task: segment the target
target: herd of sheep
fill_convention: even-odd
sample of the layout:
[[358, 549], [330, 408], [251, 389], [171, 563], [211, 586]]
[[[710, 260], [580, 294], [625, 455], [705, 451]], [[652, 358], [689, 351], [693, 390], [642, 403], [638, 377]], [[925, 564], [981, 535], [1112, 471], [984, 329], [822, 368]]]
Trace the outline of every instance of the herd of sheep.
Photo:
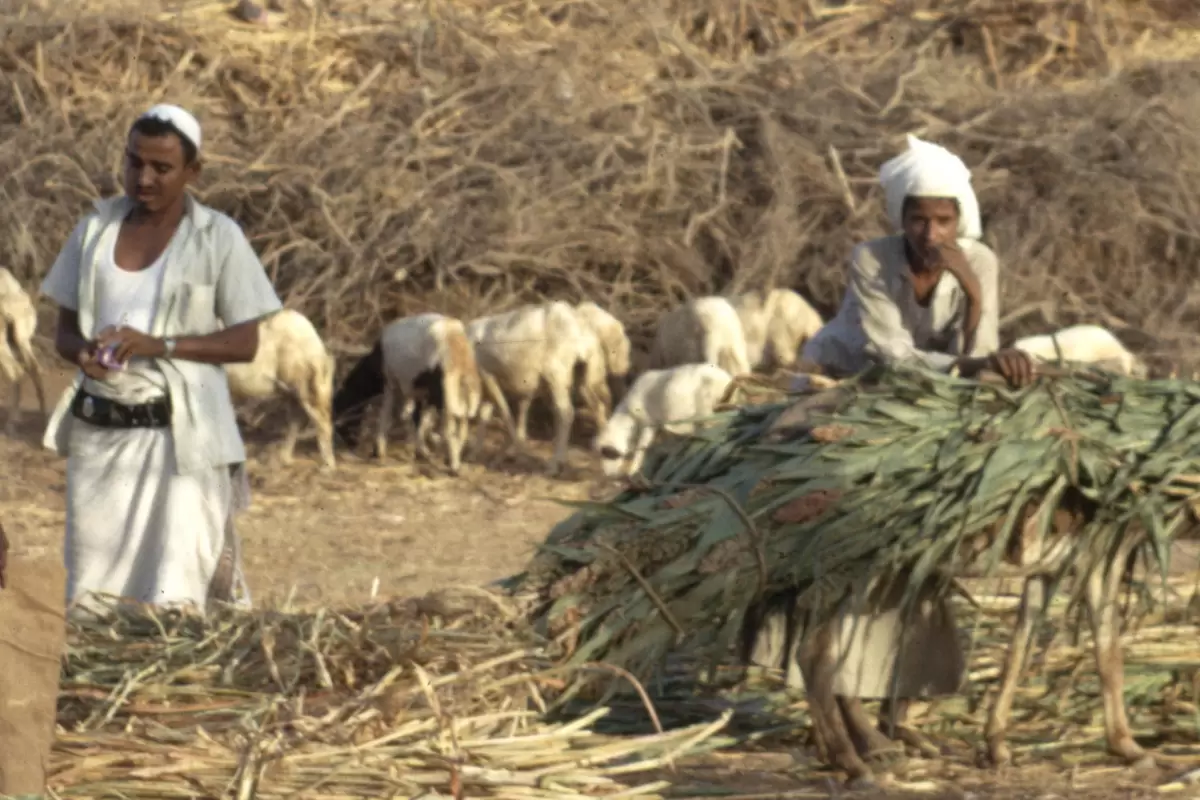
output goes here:
[[[554, 418], [554, 449], [546, 472], [557, 475], [565, 464], [578, 399], [598, 425], [592, 448], [608, 477], [635, 474], [658, 432], [688, 433], [722, 401], [735, 377], [756, 371], [794, 368], [805, 342], [823, 326], [823, 319], [797, 292], [783, 289], [694, 298], [661, 316], [644, 372], [634, 377], [631, 342], [621, 321], [594, 303], [546, 302], [466, 322], [434, 312], [397, 319], [384, 328], [374, 349], [380, 375], [367, 385], [383, 389], [375, 441], [376, 456], [385, 459], [390, 430], [399, 409], [417, 454], [426, 455], [438, 437], [450, 472], [459, 472], [472, 425], [476, 425], [477, 447], [494, 415], [498, 414], [514, 447], [524, 445], [531, 402], [541, 393], [549, 399]], [[253, 362], [225, 366], [232, 394], [242, 399], [288, 398], [288, 422], [279, 457], [289, 463], [305, 420], [315, 427], [323, 467], [334, 467], [334, 432], [338, 405], [360, 405], [377, 392], [343, 389], [334, 399], [334, 360], [309, 319], [289, 308], [262, 323], [258, 353]], [[9, 271], [0, 268], [0, 375], [13, 385], [6, 429], [11, 434], [19, 421], [20, 386], [24, 375], [32, 379], [44, 414], [46, 402], [32, 342], [37, 323], [36, 306]], [[1051, 335], [1028, 337], [1013, 344], [1038, 360], [1095, 363], [1125, 374], [1142, 375], [1145, 368], [1108, 330], [1083, 324]]]

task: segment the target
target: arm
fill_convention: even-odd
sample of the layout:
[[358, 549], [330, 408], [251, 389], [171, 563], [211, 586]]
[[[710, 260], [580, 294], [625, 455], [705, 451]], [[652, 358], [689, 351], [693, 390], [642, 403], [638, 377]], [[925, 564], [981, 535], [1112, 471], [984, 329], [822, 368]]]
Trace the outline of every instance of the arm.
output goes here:
[[905, 328], [898, 307], [887, 291], [881, 263], [865, 245], [858, 245], [852, 256], [848, 292], [853, 292], [859, 302], [861, 323], [867, 340], [866, 353], [871, 357], [886, 364], [915, 361], [926, 367], [947, 372], [956, 361], [953, 355], [917, 349], [910, 332]]
[[[176, 346], [171, 358], [217, 365], [252, 362], [256, 354], [259, 340], [258, 321], [282, 308], [261, 263], [240, 227], [223, 217], [215, 239], [222, 250], [220, 271], [216, 283], [216, 306], [213, 314], [227, 325], [221, 330], [204, 335], [175, 337]], [[116, 357], [122, 361], [134, 355], [161, 358], [166, 357], [165, 341], [125, 328], [101, 334], [100, 343], [119, 342]]]

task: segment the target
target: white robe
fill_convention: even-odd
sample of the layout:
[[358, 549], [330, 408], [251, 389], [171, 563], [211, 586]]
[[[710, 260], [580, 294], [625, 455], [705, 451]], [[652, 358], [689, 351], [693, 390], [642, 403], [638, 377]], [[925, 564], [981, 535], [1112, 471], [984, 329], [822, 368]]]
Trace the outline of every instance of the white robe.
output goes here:
[[244, 469], [215, 468], [204, 473], [173, 474], [173, 443], [170, 428], [107, 429], [74, 420], [71, 429], [67, 476], [68, 505], [66, 531], [67, 603], [80, 600], [89, 605], [87, 593], [107, 594], [155, 605], [190, 604], [204, 611], [226, 546], [230, 547], [235, 584], [242, 583], [240, 597], [222, 598], [247, 602], [232, 515], [244, 505]]

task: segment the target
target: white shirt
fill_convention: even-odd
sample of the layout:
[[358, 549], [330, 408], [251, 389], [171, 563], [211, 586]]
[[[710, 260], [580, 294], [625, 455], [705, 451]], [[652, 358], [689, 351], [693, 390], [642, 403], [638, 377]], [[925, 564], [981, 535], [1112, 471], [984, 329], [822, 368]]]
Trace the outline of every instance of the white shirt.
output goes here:
[[[163, 256], [159, 295], [148, 333], [159, 338], [207, 335], [226, 327], [269, 316], [282, 308], [265, 270], [237, 222], [188, 196], [186, 211]], [[238, 427], [224, 369], [219, 365], [172, 359], [153, 359], [164, 378], [172, 405], [171, 429], [178, 475], [245, 462], [245, 451]], [[112, 247], [122, 223], [132, 208], [132, 201], [124, 196], [98, 201], [94, 210], [79, 222], [43, 282], [40, 291], [62, 307], [78, 311], [80, 333], [90, 341], [98, 334], [97, 279], [103, 252]], [[69, 441], [70, 405], [83, 380], [81, 371], [70, 389], [64, 392], [50, 419], [43, 444], [65, 456]]]
[[[96, 272], [96, 330], [101, 331], [108, 327], [127, 327], [149, 334], [157, 307], [166, 249], [149, 267], [138, 271], [123, 270], [115, 261], [117, 237], [112, 237], [112, 245], [103, 249]], [[138, 404], [167, 395], [166, 379], [151, 358], [135, 357], [128, 362], [123, 369], [111, 371], [104, 382], [85, 377], [82, 385], [88, 393], [129, 404]]]
[[971, 238], [958, 241], [980, 285], [981, 316], [971, 353], [962, 353], [962, 331], [966, 310], [966, 294], [950, 271], [943, 272], [927, 306], [919, 305], [912, 287], [902, 235], [895, 235], [864, 242], [853, 250], [845, 295], [837, 315], [804, 345], [803, 358], [816, 362], [836, 378], [856, 374], [874, 362], [889, 364], [907, 362], [946, 372], [959, 356], [980, 357], [994, 352], [999, 348], [998, 266], [995, 254], [985, 245]]

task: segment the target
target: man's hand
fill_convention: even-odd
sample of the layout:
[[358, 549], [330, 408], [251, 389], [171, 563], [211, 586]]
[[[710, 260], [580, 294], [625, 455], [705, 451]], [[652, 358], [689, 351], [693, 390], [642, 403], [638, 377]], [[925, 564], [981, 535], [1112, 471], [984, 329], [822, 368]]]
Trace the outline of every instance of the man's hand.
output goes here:
[[101, 332], [97, 340], [97, 346], [101, 348], [105, 347], [114, 346], [113, 357], [118, 363], [125, 364], [133, 357], [159, 358], [165, 355], [166, 349], [164, 342], [134, 329], [126, 327], [114, 328], [110, 327]]
[[6, 577], [7, 557], [9, 545], [2, 525], [0, 525], [0, 589], [6, 588]]
[[1022, 388], [1031, 384], [1035, 376], [1035, 370], [1032, 360], [1025, 352], [1012, 348], [999, 350], [987, 357], [987, 365], [989, 369], [1001, 375], [1012, 388]]
[[968, 353], [973, 349], [975, 335], [982, 315], [982, 290], [978, 278], [970, 266], [965, 254], [955, 241], [937, 248], [937, 264], [953, 275], [961, 286], [966, 296], [966, 316], [963, 327], [963, 352]]
[[87, 376], [95, 380], [102, 381], [107, 378], [109, 371], [98, 359], [99, 349], [95, 344], [90, 344], [77, 351], [77, 364]]

